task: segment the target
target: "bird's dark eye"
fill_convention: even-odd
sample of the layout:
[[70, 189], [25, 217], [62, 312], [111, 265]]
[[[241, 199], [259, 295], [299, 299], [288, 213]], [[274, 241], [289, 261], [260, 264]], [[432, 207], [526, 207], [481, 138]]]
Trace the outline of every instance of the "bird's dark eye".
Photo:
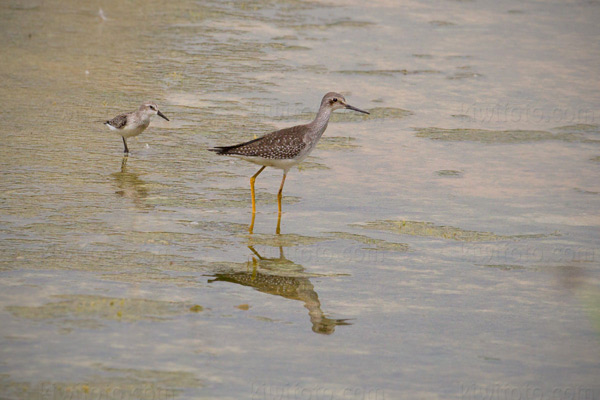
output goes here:
[[339, 100], [337, 98], [333, 98], [332, 100], [333, 102], [337, 102]]

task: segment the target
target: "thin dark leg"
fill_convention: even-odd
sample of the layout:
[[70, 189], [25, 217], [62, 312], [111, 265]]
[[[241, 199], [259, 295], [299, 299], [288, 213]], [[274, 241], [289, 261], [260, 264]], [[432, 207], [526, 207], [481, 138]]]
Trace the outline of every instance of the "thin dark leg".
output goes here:
[[126, 165], [128, 158], [128, 154], [124, 154], [123, 159], [122, 157], [121, 171], [122, 173], [126, 172]]
[[125, 137], [122, 137], [124, 145], [124, 153], [127, 153], [128, 155], [129, 152]]

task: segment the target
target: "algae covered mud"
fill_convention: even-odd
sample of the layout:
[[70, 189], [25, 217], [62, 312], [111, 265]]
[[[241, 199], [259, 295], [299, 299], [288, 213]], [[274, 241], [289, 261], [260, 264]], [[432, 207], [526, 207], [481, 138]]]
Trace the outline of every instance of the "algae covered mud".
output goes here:
[[[600, 304], [599, 260], [600, 228], [600, 91], [598, 85], [600, 5], [596, 2], [447, 1], [443, 2], [337, 2], [105, 1], [95, 4], [74, 1], [10, 0], [0, 4], [0, 93], [2, 97], [0, 208], [0, 397], [8, 399], [63, 398], [94, 399], [298, 399], [483, 398], [599, 398]], [[288, 175], [280, 234], [276, 234], [279, 171], [266, 169], [257, 183], [258, 212], [251, 236], [249, 179], [256, 167], [208, 153], [207, 147], [250, 140], [256, 135], [311, 120], [322, 95], [336, 90], [372, 115], [336, 114], [313, 155]], [[156, 120], [130, 143], [132, 154], [123, 160], [121, 140], [107, 132], [101, 122], [148, 99], [156, 102], [171, 121]]]

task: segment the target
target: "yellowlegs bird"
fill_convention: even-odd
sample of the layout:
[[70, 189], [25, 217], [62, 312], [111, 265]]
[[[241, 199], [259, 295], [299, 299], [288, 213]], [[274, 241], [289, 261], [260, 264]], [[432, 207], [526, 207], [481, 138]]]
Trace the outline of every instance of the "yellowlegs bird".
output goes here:
[[110, 129], [122, 137], [124, 146], [124, 153], [129, 153], [126, 138], [137, 136], [143, 132], [149, 125], [151, 116], [158, 115], [168, 121], [170, 120], [160, 111], [155, 103], [151, 102], [147, 102], [142, 104], [137, 111], [119, 115], [113, 119], [109, 120], [104, 123]]
[[331, 91], [323, 97], [319, 110], [314, 120], [307, 124], [287, 128], [273, 132], [256, 139], [236, 145], [217, 147], [208, 149], [219, 154], [237, 156], [245, 160], [263, 166], [250, 179], [252, 203], [252, 212], [254, 217], [256, 209], [254, 184], [257, 176], [268, 166], [284, 170], [278, 194], [278, 211], [281, 216], [281, 209], [282, 191], [288, 171], [307, 157], [315, 147], [326, 129], [332, 112], [336, 110], [346, 108], [366, 114], [370, 113], [347, 104], [345, 98], [340, 94]]

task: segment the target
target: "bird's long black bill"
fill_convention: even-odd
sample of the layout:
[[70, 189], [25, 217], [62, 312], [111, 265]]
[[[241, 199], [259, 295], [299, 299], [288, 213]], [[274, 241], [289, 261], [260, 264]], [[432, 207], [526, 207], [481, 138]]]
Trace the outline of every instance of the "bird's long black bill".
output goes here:
[[345, 107], [346, 109], [350, 109], [355, 111], [367, 114], [371, 114], [369, 112], [359, 109], [350, 105], [346, 105]]
[[161, 111], [157, 111], [157, 114], [164, 119], [168, 121], [170, 121]]

